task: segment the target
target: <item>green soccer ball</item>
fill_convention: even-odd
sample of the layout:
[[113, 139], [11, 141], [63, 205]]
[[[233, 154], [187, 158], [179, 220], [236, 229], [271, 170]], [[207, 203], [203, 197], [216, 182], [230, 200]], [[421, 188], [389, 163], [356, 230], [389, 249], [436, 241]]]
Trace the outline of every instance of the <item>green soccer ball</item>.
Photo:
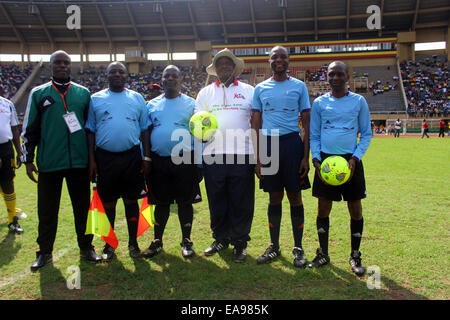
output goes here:
[[333, 186], [338, 186], [343, 184], [347, 182], [350, 176], [351, 172], [350, 168], [348, 166], [348, 161], [344, 158], [340, 156], [331, 156], [322, 161], [320, 173], [324, 181]]
[[191, 134], [198, 139], [204, 141], [208, 141], [214, 134], [217, 129], [218, 125], [216, 117], [213, 114], [206, 111], [199, 111], [193, 115], [190, 119], [189, 124], [189, 129]]

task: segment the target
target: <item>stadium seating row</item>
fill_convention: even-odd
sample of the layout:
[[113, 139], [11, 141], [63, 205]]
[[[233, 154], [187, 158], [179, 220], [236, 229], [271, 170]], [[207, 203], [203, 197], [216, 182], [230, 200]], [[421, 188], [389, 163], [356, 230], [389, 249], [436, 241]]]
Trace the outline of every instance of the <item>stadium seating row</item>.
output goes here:
[[[437, 56], [426, 56], [415, 62], [407, 61], [400, 63], [403, 82], [408, 103], [407, 113], [411, 116], [424, 117], [447, 116], [450, 112], [448, 85], [448, 64], [445, 57]], [[353, 77], [368, 78], [368, 93], [362, 93], [368, 102], [371, 112], [383, 113], [381, 112], [405, 112], [398, 84], [398, 78], [394, 66], [386, 66], [385, 68], [375, 67], [353, 67]], [[290, 72], [295, 77], [300, 77], [307, 85], [312, 101], [317, 97], [329, 91], [329, 86], [326, 80], [327, 65], [313, 67], [292, 66]], [[0, 94], [4, 97], [11, 99], [30, 74], [33, 68], [33, 64], [27, 64], [23, 70], [15, 64], [0, 64]], [[73, 65], [72, 70], [74, 81], [86, 87], [93, 93], [107, 87], [106, 65], [89, 66], [81, 71], [78, 65]], [[146, 100], [151, 99], [151, 84], [160, 83], [163, 70], [163, 66], [155, 66], [148, 73], [130, 74], [128, 87], [142, 94]], [[183, 77], [182, 91], [186, 94], [195, 98], [200, 89], [204, 86], [207, 76], [203, 68], [197, 69], [192, 66], [180, 66]], [[34, 87], [50, 79], [50, 68], [46, 66], [41, 69], [41, 74], [35, 82]], [[267, 75], [269, 71], [265, 68], [259, 67], [253, 72]]]
[[31, 73], [33, 67], [30, 63], [26, 65], [23, 70], [18, 66], [14, 64], [0, 64], [0, 95], [8, 99], [12, 98]]
[[408, 101], [407, 111], [409, 116], [422, 117], [439, 117], [443, 116], [446, 117], [450, 114], [449, 93], [447, 88], [449, 76], [448, 67], [448, 62], [445, 57], [436, 55], [431, 57], [426, 56], [415, 61], [405, 61], [400, 64], [402, 74], [403, 84]]

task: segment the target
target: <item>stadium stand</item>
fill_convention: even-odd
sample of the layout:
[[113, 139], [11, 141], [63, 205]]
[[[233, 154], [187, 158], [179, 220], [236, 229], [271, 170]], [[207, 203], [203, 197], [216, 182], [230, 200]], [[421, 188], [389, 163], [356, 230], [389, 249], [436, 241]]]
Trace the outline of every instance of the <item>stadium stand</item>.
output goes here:
[[[368, 102], [371, 112], [384, 113], [402, 113], [405, 111], [398, 85], [399, 78], [398, 78], [395, 66], [371, 66], [367, 67], [353, 67], [353, 78], [358, 77], [364, 77], [368, 79], [368, 91], [359, 93], [363, 95]], [[305, 76], [305, 82], [308, 88], [311, 102], [319, 96], [330, 91], [327, 81], [327, 71], [328, 65], [323, 65], [319, 67], [311, 67], [306, 69]]]
[[[1, 3], [0, 20], [10, 22], [0, 26], [0, 54], [22, 55], [22, 64], [0, 64], [1, 85], [0, 94], [9, 98], [17, 97], [16, 107], [19, 113], [24, 111], [30, 89], [49, 80], [50, 72], [47, 61], [23, 89], [23, 85], [33, 69], [27, 62], [36, 60], [31, 55], [48, 55], [59, 48], [78, 58], [72, 65], [72, 78], [95, 92], [108, 86], [104, 74], [107, 64], [121, 56], [130, 71], [130, 88], [139, 92], [148, 100], [150, 96], [148, 85], [160, 82], [162, 70], [168, 63], [179, 65], [183, 74], [183, 92], [194, 98], [207, 79], [203, 65], [208, 65], [214, 52], [220, 47], [234, 48], [235, 54], [245, 60], [247, 73], [242, 75], [242, 81], [254, 85], [270, 77], [271, 71], [267, 61], [268, 52], [275, 43], [287, 46], [292, 57], [290, 67], [291, 75], [306, 82], [312, 100], [330, 90], [325, 76], [327, 64], [334, 60], [345, 60], [352, 72], [351, 89], [366, 96], [374, 121], [386, 123], [396, 117], [430, 117], [447, 116], [449, 112], [447, 82], [447, 61], [449, 45], [437, 52], [420, 54], [415, 52], [414, 45], [421, 42], [444, 41], [448, 40], [448, 1], [442, 0], [419, 1], [413, 0], [392, 0], [381, 10], [383, 26], [381, 30], [367, 30], [366, 0], [322, 0], [317, 11], [311, 3], [299, 1], [259, 0], [247, 1], [183, 1], [162, 3], [157, 11], [151, 1], [82, 2], [82, 28], [78, 30], [66, 30], [67, 13], [63, 2], [57, 4], [38, 1], [34, 4], [25, 5], [26, 0], [7, 1]], [[196, 58], [177, 60], [174, 55], [185, 52], [195, 54]], [[96, 55], [108, 56], [106, 60], [94, 59]], [[398, 61], [405, 61], [399, 75]], [[434, 61], [445, 62], [445, 66], [437, 66]], [[155, 58], [150, 55], [162, 55], [167, 58]], [[137, 56], [128, 54], [140, 50]], [[209, 82], [216, 80], [210, 76]]]
[[311, 100], [312, 100], [325, 93], [329, 91], [329, 86], [327, 82], [327, 73], [328, 65], [321, 65], [323, 66], [313, 67], [307, 68], [305, 73], [304, 80], [308, 88]]
[[[75, 82], [88, 88], [92, 94], [108, 87], [108, 83], [106, 75], [106, 69], [107, 65], [90, 65], [82, 70], [79, 65], [73, 64], [72, 69], [72, 77]], [[146, 100], [150, 100], [150, 91], [149, 86], [152, 84], [161, 82], [162, 72], [165, 66], [155, 66], [147, 73], [130, 74], [129, 77], [128, 88], [129, 88], [142, 94]], [[207, 77], [206, 73], [192, 66], [179, 66], [182, 73], [183, 79], [182, 92], [190, 96], [195, 98], [197, 94], [203, 86]], [[34, 87], [50, 80], [50, 71], [48, 65], [44, 65], [38, 78], [33, 84], [32, 87]]]
[[32, 64], [27, 64], [22, 70], [18, 65], [14, 64], [0, 64], [0, 95], [5, 98], [10, 99], [16, 94], [20, 87], [31, 73], [33, 66]]
[[[400, 64], [404, 80], [405, 92], [408, 98], [408, 115], [417, 117], [430, 116], [447, 116], [450, 112], [447, 87], [448, 71], [448, 65], [443, 56], [434, 58], [426, 56], [416, 62], [408, 61]], [[369, 91], [361, 94], [365, 96], [372, 112], [398, 113], [404, 111], [402, 99], [399, 92], [398, 77], [396, 77], [395, 66], [386, 66], [382, 68], [373, 66], [374, 67], [353, 67], [353, 77], [368, 77]], [[298, 77], [302, 74], [309, 91], [311, 100], [329, 91], [329, 86], [326, 80], [327, 65], [311, 67], [291, 67], [291, 74]], [[30, 74], [33, 67], [28, 63], [23, 70], [16, 64], [2, 64], [0, 67], [2, 83], [2, 96], [12, 98], [19, 88]], [[107, 87], [106, 70], [106, 65], [90, 65], [81, 70], [79, 65], [73, 64], [74, 81], [87, 87], [93, 93]], [[139, 92], [148, 100], [150, 96], [149, 84], [161, 82], [163, 66], [155, 66], [147, 73], [130, 74], [129, 88]], [[206, 73], [192, 66], [179, 66], [183, 76], [183, 92], [195, 98], [198, 92], [203, 86], [207, 77]], [[48, 65], [44, 65], [39, 76], [33, 83], [33, 87], [50, 80], [50, 71]], [[271, 71], [266, 68], [259, 68], [253, 71], [254, 74], [263, 74], [267, 78]]]
[[402, 72], [403, 83], [408, 101], [408, 107], [407, 111], [409, 116], [414, 117], [447, 117], [450, 113], [448, 85], [449, 74], [448, 69], [448, 62], [445, 56], [434, 55], [432, 56], [418, 56], [416, 61], [405, 61], [400, 64]]
[[353, 67], [354, 77], [363, 77], [367, 78], [368, 82], [368, 88], [370, 92], [374, 95], [381, 94], [387, 91], [397, 90], [398, 84], [399, 79], [397, 74], [396, 67], [392, 65], [393, 66], [385, 66], [381, 67], [379, 66], [357, 67]]
[[393, 113], [395, 114], [400, 113], [404, 113], [405, 109], [403, 105], [402, 99], [398, 91], [389, 91], [382, 94], [374, 95], [370, 93], [362, 94], [366, 99], [370, 109], [372, 113], [378, 112], [379, 113]]
[[[354, 76], [367, 76], [370, 83], [375, 85], [368, 93], [362, 93], [367, 100], [372, 112], [400, 112], [404, 111], [402, 100], [399, 91], [395, 76], [394, 66], [386, 66], [385, 68], [375, 67], [354, 67]], [[312, 67], [291, 67], [291, 74], [295, 75], [304, 74], [304, 79], [310, 94], [311, 102], [317, 97], [329, 91], [329, 86], [326, 80], [327, 65]], [[90, 65], [82, 70], [74, 63], [72, 73], [74, 77], [74, 81], [86, 87], [93, 93], [97, 92], [107, 87], [106, 70], [106, 65]], [[11, 98], [30, 73], [33, 66], [28, 65], [22, 70], [16, 65], [1, 65], [2, 83], [7, 84], [4, 88], [3, 96]], [[129, 88], [141, 93], [148, 101], [150, 96], [149, 84], [161, 82], [163, 66], [156, 66], [151, 69], [149, 73], [130, 74]], [[190, 96], [195, 98], [198, 92], [203, 86], [207, 77], [206, 73], [192, 66], [179, 66], [183, 76], [183, 82], [182, 91]], [[447, 115], [449, 107], [447, 102], [439, 100], [430, 102], [427, 110], [422, 112], [423, 108], [415, 108], [414, 97], [412, 97], [408, 111], [410, 115], [414, 114], [418, 116], [431, 115]], [[39, 76], [33, 83], [32, 87], [42, 84], [50, 79], [50, 71], [48, 65], [44, 65]], [[416, 90], [409, 85], [410, 81], [405, 79], [405, 89], [409, 99], [411, 98], [410, 90]], [[262, 73], [267, 78], [271, 71], [262, 67], [252, 73]], [[410, 70], [415, 65], [411, 63], [402, 65], [402, 71]], [[440, 90], [447, 92], [445, 82], [437, 84], [441, 86]], [[441, 76], [441, 80], [449, 75], [445, 67], [446, 73]], [[406, 74], [407, 79], [415, 79], [412, 75]], [[424, 100], [418, 103], [423, 106]], [[437, 71], [442, 73], [437, 66]], [[437, 104], [436, 109], [432, 107]]]
[[386, 66], [376, 66], [354, 67], [353, 70], [353, 77], [367, 79], [368, 86], [367, 87], [367, 92], [358, 92], [365, 97], [369, 105], [371, 112], [380, 113], [404, 113], [405, 110], [399, 86], [399, 79], [396, 66], [392, 65], [388, 65]]
[[[128, 87], [129, 88], [142, 94], [147, 101], [150, 97], [150, 92], [149, 85], [161, 82], [162, 72], [164, 68], [163, 66], [156, 66], [148, 73], [129, 74], [129, 78]], [[78, 72], [75, 81], [80, 84], [87, 87], [92, 93], [99, 91], [107, 87], [108, 83], [106, 77], [106, 66], [100, 66], [98, 67], [90, 67], [87, 72]], [[192, 66], [179, 66], [183, 77], [182, 92], [190, 96], [195, 98], [198, 92], [203, 86], [207, 76], [206, 73], [196, 69]]]

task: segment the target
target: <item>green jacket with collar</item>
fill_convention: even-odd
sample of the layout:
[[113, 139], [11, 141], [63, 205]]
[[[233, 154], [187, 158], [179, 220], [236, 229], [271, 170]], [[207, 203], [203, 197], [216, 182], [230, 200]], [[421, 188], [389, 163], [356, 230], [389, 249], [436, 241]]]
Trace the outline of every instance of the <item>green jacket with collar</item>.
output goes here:
[[51, 81], [33, 89], [30, 93], [23, 124], [22, 139], [23, 162], [33, 162], [35, 154], [34, 153], [36, 146], [37, 150], [36, 160], [38, 171], [43, 172], [50, 172], [74, 168], [86, 168], [88, 164], [88, 153], [86, 133], [84, 128], [87, 117], [90, 99], [90, 93], [88, 89], [71, 81], [70, 86], [64, 97], [68, 112], [74, 112], [82, 128], [83, 129], [71, 134], [63, 118], [66, 111], [61, 94], [56, 90]]

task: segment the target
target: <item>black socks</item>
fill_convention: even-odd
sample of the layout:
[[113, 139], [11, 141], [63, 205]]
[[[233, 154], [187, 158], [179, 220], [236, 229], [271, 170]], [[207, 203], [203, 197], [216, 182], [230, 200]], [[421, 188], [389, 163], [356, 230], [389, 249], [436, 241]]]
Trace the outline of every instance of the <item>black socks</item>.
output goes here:
[[178, 215], [182, 233], [182, 239], [186, 238], [190, 239], [192, 226], [193, 218], [193, 208], [192, 204], [188, 204], [186, 205], [178, 205]]
[[268, 207], [268, 213], [269, 229], [271, 242], [275, 247], [277, 250], [279, 247], [279, 240], [280, 228], [282, 211], [282, 207], [281, 203], [279, 204], [273, 205], [269, 204]]
[[302, 242], [304, 226], [304, 209], [303, 205], [300, 206], [291, 207], [290, 206], [292, 227], [294, 240], [294, 246], [298, 248], [302, 248]]
[[128, 231], [129, 237], [129, 241], [128, 246], [132, 245], [137, 247], [137, 231], [138, 227], [139, 209], [138, 202], [131, 204], [125, 204], [125, 213], [127, 221]]
[[328, 248], [329, 228], [329, 217], [325, 218], [323, 218], [317, 217], [316, 222], [319, 241], [320, 247], [322, 250], [324, 254], [328, 255]]
[[156, 205], [155, 208], [155, 219], [154, 234], [154, 238], [156, 239], [160, 239], [162, 242], [162, 237], [169, 217], [170, 209], [170, 205]]
[[351, 219], [350, 227], [351, 233], [351, 244], [352, 252], [356, 250], [357, 251], [359, 251], [362, 235], [363, 231], [363, 227], [364, 221], [362, 217], [361, 220], [355, 220]]

